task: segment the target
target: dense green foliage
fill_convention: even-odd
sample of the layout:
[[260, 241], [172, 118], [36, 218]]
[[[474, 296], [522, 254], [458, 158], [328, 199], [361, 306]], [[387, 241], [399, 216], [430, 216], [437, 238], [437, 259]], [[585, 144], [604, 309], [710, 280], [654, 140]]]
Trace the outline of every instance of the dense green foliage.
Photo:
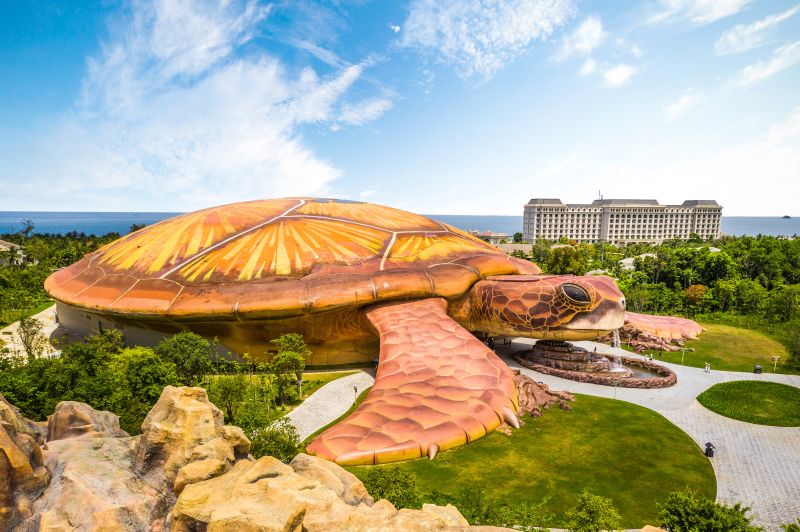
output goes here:
[[145, 415], [158, 398], [164, 386], [185, 384], [178, 375], [174, 363], [157, 355], [152, 349], [140, 347], [122, 348], [122, 336], [116, 331], [108, 330], [90, 337], [83, 343], [77, 343], [64, 347], [60, 357], [54, 358], [17, 359], [9, 357], [0, 358], [0, 391], [28, 417], [39, 420], [46, 419], [59, 401], [68, 400], [85, 402], [97, 409], [110, 410], [119, 415], [122, 429], [136, 434]]
[[659, 504], [659, 522], [662, 527], [671, 532], [757, 532], [764, 529], [750, 525], [750, 519], [747, 515], [749, 508], [738, 503], [732, 506], [716, 502], [712, 499], [700, 495], [689, 489], [671, 493], [664, 502]]
[[[554, 515], [552, 520], [513, 521], [520, 525], [566, 526], [565, 514], [576, 502], [584, 490], [611, 498], [620, 514], [622, 527], [632, 528], [655, 523], [657, 518], [656, 504], [670, 493], [690, 486], [706, 497], [715, 498], [716, 484], [713, 468], [696, 443], [685, 433], [656, 412], [627, 402], [581, 395], [577, 395], [572, 411], [550, 409], [537, 419], [525, 419], [525, 424], [509, 436], [494, 432], [467, 445], [440, 452], [433, 461], [426, 458], [385, 466], [359, 466], [346, 468], [364, 481], [367, 473], [374, 469], [397, 467], [416, 476], [418, 490], [424, 501], [431, 501], [427, 494], [438, 490], [442, 495], [441, 501], [449, 501], [461, 508], [461, 491], [483, 485], [495, 502], [508, 504], [521, 515]], [[518, 507], [520, 503], [537, 504], [548, 497], [539, 510]]]
[[404, 508], [419, 508], [421, 503], [415, 475], [395, 466], [382, 468], [370, 468], [362, 480], [368, 492], [376, 499], [387, 499], [399, 509]]
[[48, 302], [49, 298], [43, 287], [44, 281], [54, 270], [67, 266], [103, 245], [119, 238], [119, 234], [113, 233], [100, 237], [78, 233], [68, 233], [64, 235], [31, 234], [32, 226], [28, 230], [24, 229], [20, 233], [8, 235], [0, 235], [0, 239], [8, 241], [22, 246], [23, 259], [17, 256], [0, 256], [0, 324], [11, 323], [31, 314], [30, 310], [43, 310], [43, 305]]
[[286, 463], [290, 462], [297, 454], [303, 451], [302, 445], [296, 428], [285, 418], [281, 418], [273, 423], [258, 429], [249, 431], [248, 436], [251, 441], [251, 447], [250, 451], [253, 456], [257, 458], [264, 456], [272, 456]]
[[579, 497], [576, 505], [566, 513], [565, 518], [568, 524], [569, 528], [572, 532], [599, 532], [603, 530], [614, 530], [618, 528], [621, 518], [619, 513], [615, 507], [612, 499], [583, 491]]
[[721, 415], [734, 419], [751, 423], [774, 426], [800, 426], [800, 388], [783, 384], [761, 381], [736, 381], [716, 384], [699, 395], [697, 399], [703, 406]]

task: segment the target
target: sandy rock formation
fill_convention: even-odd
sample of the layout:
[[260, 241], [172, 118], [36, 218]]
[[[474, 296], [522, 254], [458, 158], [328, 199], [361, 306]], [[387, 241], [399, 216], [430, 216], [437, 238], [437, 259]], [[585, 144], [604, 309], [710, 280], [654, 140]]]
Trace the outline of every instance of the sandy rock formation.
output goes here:
[[336, 464], [327, 460], [301, 453], [288, 464], [296, 473], [308, 479], [315, 480], [333, 491], [341, 499], [349, 505], [356, 506], [363, 502], [371, 507], [374, 502], [361, 481], [354, 475]]
[[95, 410], [87, 404], [73, 401], [62, 401], [57, 405], [53, 414], [48, 416], [47, 427], [47, 442], [82, 436], [97, 437], [109, 436], [114, 437], [126, 437], [130, 435], [119, 427], [119, 417], [110, 412]]
[[159, 400], [142, 423], [142, 433], [135, 447], [134, 470], [144, 478], [166, 482], [167, 486], [177, 494], [188, 484], [216, 476], [229, 470], [234, 462], [248, 456], [250, 442], [239, 427], [223, 426], [223, 413], [208, 400], [205, 390], [201, 388], [177, 387], [168, 386], [164, 388]]
[[314, 478], [322, 473], [332, 473], [333, 468], [342, 469], [334, 463], [329, 471], [312, 457], [301, 454], [295, 465], [297, 470], [271, 457], [265, 457], [253, 462], [238, 461], [229, 472], [216, 478], [187, 486], [179, 497], [170, 517], [171, 531], [188, 532], [197, 530], [232, 531], [246, 530], [287, 531], [298, 529], [309, 532], [334, 530], [361, 531], [395, 531], [466, 530], [471, 527], [454, 506], [443, 507], [427, 504], [420, 510], [403, 509], [399, 511], [385, 499], [369, 505], [365, 502], [350, 504], [333, 489]]
[[471, 527], [454, 506], [423, 505], [422, 510], [397, 509], [385, 499], [374, 503], [361, 481], [338, 465], [313, 456], [299, 454], [288, 466], [269, 456], [256, 461], [248, 455], [250, 443], [239, 428], [222, 425], [222, 414], [208, 399], [203, 389], [167, 387], [143, 423], [141, 436], [129, 437], [121, 430], [116, 416], [75, 402], [60, 402], [47, 424], [30, 422], [0, 397], [0, 530], [23, 532], [108, 531], [134, 532], [166, 530], [192, 532], [199, 530], [232, 531], [313, 531], [342, 530], [360, 531], [501, 530], [488, 527]]
[[551, 391], [547, 385], [543, 383], [539, 383], [530, 377], [521, 373], [519, 370], [513, 370], [514, 380], [518, 391], [519, 405], [518, 415], [522, 415], [526, 413], [532, 417], [537, 417], [542, 415], [541, 409], [548, 409], [553, 405], [557, 405], [563, 410], [572, 410], [568, 402], [575, 400], [574, 396], [565, 391]]
[[176, 495], [187, 483], [207, 479], [225, 472], [238, 460], [247, 456], [250, 444], [239, 428], [222, 425], [222, 413], [210, 402], [203, 389], [167, 387], [143, 424], [141, 436], [130, 437], [120, 429], [118, 417], [109, 412], [97, 411], [83, 403], [61, 402], [48, 420], [47, 442], [44, 448], [44, 462], [52, 477], [49, 485], [33, 504], [31, 515], [18, 526], [17, 531], [115, 530], [131, 532], [163, 528], [164, 519], [176, 499]]
[[34, 500], [46, 487], [50, 477], [44, 465], [41, 449], [37, 440], [41, 440], [43, 432], [42, 427], [22, 417], [17, 409], [12, 406], [0, 394], [0, 530], [9, 530], [22, 520], [32, 516], [32, 505]]

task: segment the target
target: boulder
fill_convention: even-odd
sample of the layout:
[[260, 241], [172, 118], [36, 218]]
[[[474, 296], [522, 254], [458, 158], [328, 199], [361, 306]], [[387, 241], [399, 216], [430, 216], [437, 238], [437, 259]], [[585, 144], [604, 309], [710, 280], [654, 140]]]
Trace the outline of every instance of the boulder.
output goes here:
[[297, 455], [288, 465], [297, 473], [306, 478], [315, 480], [333, 491], [341, 500], [352, 506], [357, 506], [363, 502], [370, 506], [375, 502], [369, 494], [361, 481], [354, 475], [332, 462], [302, 453]]
[[[237, 427], [223, 426], [223, 413], [210, 402], [204, 389], [198, 388], [166, 386], [158, 401], [147, 415], [142, 425], [142, 433], [136, 445], [133, 467], [138, 474], [151, 479], [162, 479], [177, 495], [188, 483], [204, 480], [227, 471], [235, 461], [248, 457], [250, 445], [242, 430]], [[190, 466], [194, 461], [200, 464]]]
[[128, 433], [122, 430], [119, 425], [119, 417], [109, 411], [99, 411], [84, 403], [72, 401], [63, 401], [58, 403], [53, 414], [48, 416], [47, 427], [47, 442], [83, 436], [96, 437], [106, 436], [119, 437], [128, 437]]
[[131, 446], [133, 438], [119, 438], [111, 436], [86, 435], [47, 442], [44, 461], [52, 475], [52, 482], [33, 505], [33, 516], [18, 527], [20, 532], [112, 530], [126, 532], [149, 530], [152, 523], [167, 514], [159, 486], [148, 482], [135, 474], [131, 467], [134, 456]]
[[[291, 531], [301, 529], [305, 532], [336, 530], [361, 531], [394, 531], [469, 530], [468, 523], [454, 506], [425, 505], [422, 510], [403, 509], [398, 511], [389, 501], [381, 500], [370, 506], [363, 502], [356, 505], [350, 504], [338, 494], [341, 485], [332, 478], [352, 480], [340, 472], [322, 466], [303, 456], [290, 467], [271, 457], [264, 457], [256, 461], [238, 461], [227, 473], [209, 480], [187, 485], [180, 495], [169, 517], [169, 528], [175, 532], [188, 532], [197, 530], [232, 531]], [[312, 477], [321, 476], [321, 481], [298, 474], [294, 467]], [[345, 497], [352, 501], [352, 495], [345, 490]], [[325, 484], [331, 482], [335, 490]]]
[[33, 500], [45, 489], [49, 481], [49, 473], [44, 466], [42, 451], [36, 439], [42, 435], [36, 424], [20, 415], [18, 410], [11, 405], [0, 395], [0, 530], [9, 530], [22, 520], [31, 516]]

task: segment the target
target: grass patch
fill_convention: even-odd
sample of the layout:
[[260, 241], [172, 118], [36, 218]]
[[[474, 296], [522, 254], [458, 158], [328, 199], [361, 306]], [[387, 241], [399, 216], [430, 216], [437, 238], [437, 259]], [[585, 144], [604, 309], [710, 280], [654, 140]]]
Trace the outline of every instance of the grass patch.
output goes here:
[[[630, 529], [657, 522], [656, 502], [664, 500], [670, 492], [689, 487], [706, 497], [715, 498], [716, 480], [710, 463], [692, 439], [660, 414], [631, 403], [577, 394], [573, 411], [549, 410], [540, 418], [525, 418], [525, 425], [508, 436], [495, 432], [468, 445], [439, 453], [434, 461], [422, 459], [387, 465], [415, 473], [422, 499], [435, 489], [452, 495], [469, 486], [486, 486], [493, 497], [510, 502], [536, 503], [549, 496], [543, 510], [556, 516], [556, 521], [547, 526], [564, 526], [563, 514], [574, 505], [583, 490], [612, 498], [622, 517], [622, 525]], [[360, 466], [346, 468], [363, 479], [370, 468], [388, 466]]]
[[800, 388], [778, 383], [759, 381], [736, 381], [716, 384], [698, 396], [697, 400], [704, 406], [710, 410], [726, 417], [745, 422], [763, 425], [792, 427], [800, 425]]
[[49, 308], [55, 304], [52, 300], [41, 303], [34, 307], [26, 309], [0, 310], [0, 328], [2, 328], [21, 319], [35, 315]]
[[340, 378], [357, 373], [358, 371], [353, 370], [353, 371], [318, 372], [307, 372], [303, 374], [303, 396], [306, 398], [315, 392], [320, 388], [326, 384]]
[[681, 352], [661, 352], [645, 351], [653, 354], [655, 358], [668, 362], [702, 368], [706, 362], [710, 363], [712, 370], [752, 372], [755, 364], [761, 365], [764, 372], [773, 372], [772, 355], [782, 356], [776, 368], [776, 373], [800, 373], [799, 371], [788, 364], [790, 354], [782, 343], [758, 330], [744, 328], [721, 324], [701, 323], [707, 330], [700, 334], [697, 340], [687, 340], [685, 346], [696, 351], [686, 353], [681, 363]]

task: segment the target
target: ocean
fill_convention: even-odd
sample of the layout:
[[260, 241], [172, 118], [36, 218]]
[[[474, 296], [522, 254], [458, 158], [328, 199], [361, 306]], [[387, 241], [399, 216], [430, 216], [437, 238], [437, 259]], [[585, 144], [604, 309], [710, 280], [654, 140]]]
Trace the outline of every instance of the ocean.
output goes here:
[[[54, 233], [63, 234], [71, 231], [99, 235], [115, 232], [126, 235], [133, 224], [148, 225], [181, 213], [129, 212], [88, 212], [0, 211], [0, 234], [17, 232], [22, 226], [22, 220], [31, 219], [36, 233]], [[778, 217], [730, 217], [722, 216], [721, 229], [725, 235], [758, 235], [789, 236], [800, 235], [800, 217], [785, 219]], [[509, 234], [522, 231], [522, 216], [433, 215], [427, 215], [432, 218], [465, 230], [491, 231]]]

